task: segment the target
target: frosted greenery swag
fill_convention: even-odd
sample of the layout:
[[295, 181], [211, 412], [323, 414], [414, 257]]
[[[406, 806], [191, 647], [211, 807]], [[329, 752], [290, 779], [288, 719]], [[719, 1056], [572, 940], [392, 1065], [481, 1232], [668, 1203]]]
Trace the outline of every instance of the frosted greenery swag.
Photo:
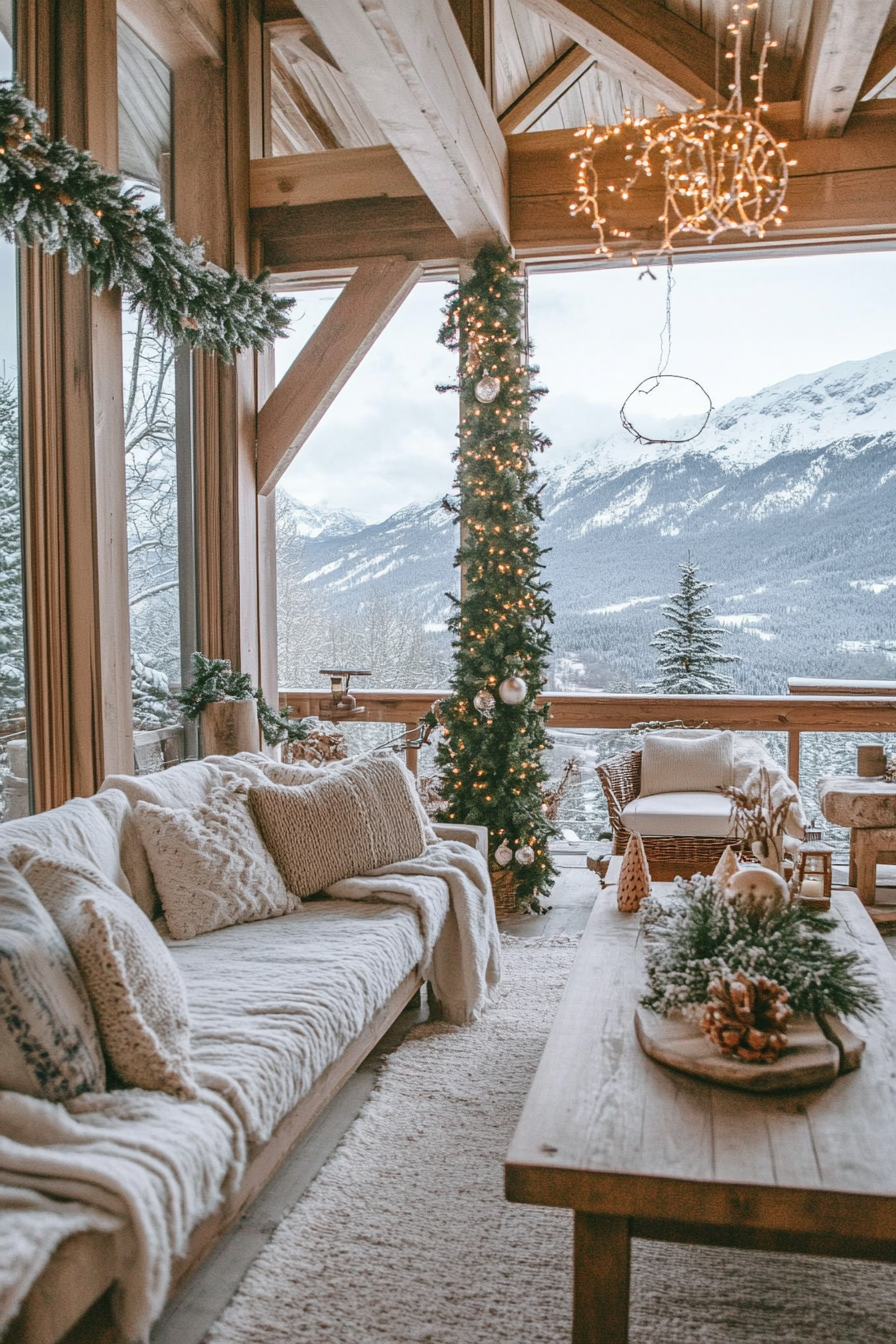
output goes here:
[[106, 172], [89, 154], [42, 132], [46, 114], [27, 98], [19, 84], [0, 81], [0, 234], [8, 241], [54, 253], [65, 248], [69, 272], [75, 273], [87, 266], [95, 293], [118, 286], [127, 293], [132, 309], [143, 309], [159, 334], [217, 354], [230, 363], [235, 349], [261, 349], [285, 331], [292, 299], [272, 293], [265, 284], [266, 273], [253, 280], [204, 260], [201, 241], [182, 242], [158, 206], [140, 207], [141, 191], [137, 188], [123, 189], [120, 176]]

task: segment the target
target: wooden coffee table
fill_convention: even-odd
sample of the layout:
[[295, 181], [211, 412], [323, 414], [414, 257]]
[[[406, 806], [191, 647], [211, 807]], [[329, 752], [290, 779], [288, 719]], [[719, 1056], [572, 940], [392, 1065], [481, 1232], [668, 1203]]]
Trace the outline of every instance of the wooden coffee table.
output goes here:
[[638, 944], [640, 915], [619, 913], [613, 886], [599, 894], [507, 1157], [504, 1180], [509, 1200], [575, 1209], [573, 1344], [623, 1344], [628, 1339], [630, 1238], [847, 1257], [896, 1262], [896, 965], [858, 898], [850, 892], [833, 894], [843, 934], [874, 964], [884, 1004], [881, 1016], [859, 1027], [868, 1044], [861, 1069], [814, 1091], [766, 1097], [716, 1087], [659, 1065], [643, 1054], [634, 1035], [633, 1013], [644, 983]]

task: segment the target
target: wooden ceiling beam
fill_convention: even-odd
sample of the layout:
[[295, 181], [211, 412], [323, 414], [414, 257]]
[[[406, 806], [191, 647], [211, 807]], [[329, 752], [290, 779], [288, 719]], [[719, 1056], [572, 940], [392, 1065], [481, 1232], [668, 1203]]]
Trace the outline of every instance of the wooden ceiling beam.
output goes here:
[[576, 44], [562, 56], [529, 86], [526, 90], [499, 118], [500, 127], [505, 135], [527, 132], [585, 72], [594, 62], [594, 56], [583, 47]]
[[715, 46], [712, 38], [652, 0], [524, 0], [525, 4], [586, 49], [609, 72], [673, 111], [715, 101]]
[[271, 493], [327, 409], [417, 281], [422, 269], [417, 263], [396, 255], [362, 263], [260, 410], [257, 425], [257, 492], [263, 496]]
[[861, 100], [877, 98], [896, 78], [896, 26], [882, 37], [869, 66], [859, 96]]
[[[768, 253], [807, 242], [819, 246], [896, 240], [896, 117], [885, 102], [855, 112], [845, 137], [828, 140], [792, 140], [789, 152], [799, 161], [791, 171], [787, 223], [761, 243], [733, 233], [708, 246], [698, 238], [680, 240], [683, 254], [716, 257], [748, 250]], [[426, 197], [411, 195], [258, 207], [259, 196], [253, 196], [252, 226], [262, 265], [288, 276], [352, 267], [361, 259], [398, 253], [429, 268], [457, 264], [461, 247]], [[511, 238], [518, 255], [529, 262], [570, 259], [594, 264], [594, 237], [585, 219], [569, 215], [569, 204], [574, 194], [574, 172], [568, 156], [573, 137], [569, 131], [527, 133], [508, 137], [511, 172]], [[609, 226], [632, 231], [632, 240], [612, 245], [622, 259], [633, 253], [651, 255], [659, 244], [657, 217], [661, 212], [661, 187], [650, 185], [637, 188], [625, 204], [617, 197], [603, 202]], [[601, 173], [611, 178], [626, 170], [618, 151], [607, 145]], [[383, 154], [381, 149], [341, 152], [357, 156], [357, 164]], [[363, 181], [357, 166], [354, 182]], [[789, 115], [790, 104], [778, 108]]]
[[391, 144], [366, 148], [340, 149], [250, 160], [250, 204], [252, 208], [316, 204], [376, 197], [411, 197], [425, 194]]
[[804, 114], [804, 135], [806, 139], [837, 137], [842, 134], [857, 101], [890, 12], [891, 0], [815, 0], [803, 70], [802, 95]]
[[485, 240], [508, 238], [507, 153], [504, 138], [447, 0], [382, 0], [370, 7], [358, 0], [303, 0], [302, 10], [391, 143], [465, 250], [474, 252]]

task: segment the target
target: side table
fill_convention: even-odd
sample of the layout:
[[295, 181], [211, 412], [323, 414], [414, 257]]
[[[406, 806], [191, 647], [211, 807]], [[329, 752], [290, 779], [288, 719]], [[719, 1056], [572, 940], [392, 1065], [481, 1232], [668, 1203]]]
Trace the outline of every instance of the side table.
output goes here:
[[875, 905], [876, 867], [879, 862], [896, 863], [896, 783], [887, 783], [882, 777], [837, 776], [822, 778], [817, 785], [821, 810], [826, 819], [834, 824], [851, 828], [849, 882], [856, 887], [860, 898], [865, 905]]

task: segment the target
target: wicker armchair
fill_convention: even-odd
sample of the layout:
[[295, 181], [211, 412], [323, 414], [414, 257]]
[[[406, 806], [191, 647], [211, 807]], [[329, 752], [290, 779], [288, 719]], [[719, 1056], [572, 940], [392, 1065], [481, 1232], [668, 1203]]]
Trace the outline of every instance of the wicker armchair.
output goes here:
[[[739, 850], [742, 843], [735, 839], [678, 836], [646, 836], [642, 837], [651, 875], [657, 881], [668, 881], [677, 876], [689, 877], [697, 872], [711, 873], [728, 844]], [[622, 810], [641, 793], [641, 750], [633, 750], [615, 755], [597, 766], [596, 770], [607, 800], [610, 823], [613, 833], [613, 855], [623, 855], [631, 833], [622, 822]]]

